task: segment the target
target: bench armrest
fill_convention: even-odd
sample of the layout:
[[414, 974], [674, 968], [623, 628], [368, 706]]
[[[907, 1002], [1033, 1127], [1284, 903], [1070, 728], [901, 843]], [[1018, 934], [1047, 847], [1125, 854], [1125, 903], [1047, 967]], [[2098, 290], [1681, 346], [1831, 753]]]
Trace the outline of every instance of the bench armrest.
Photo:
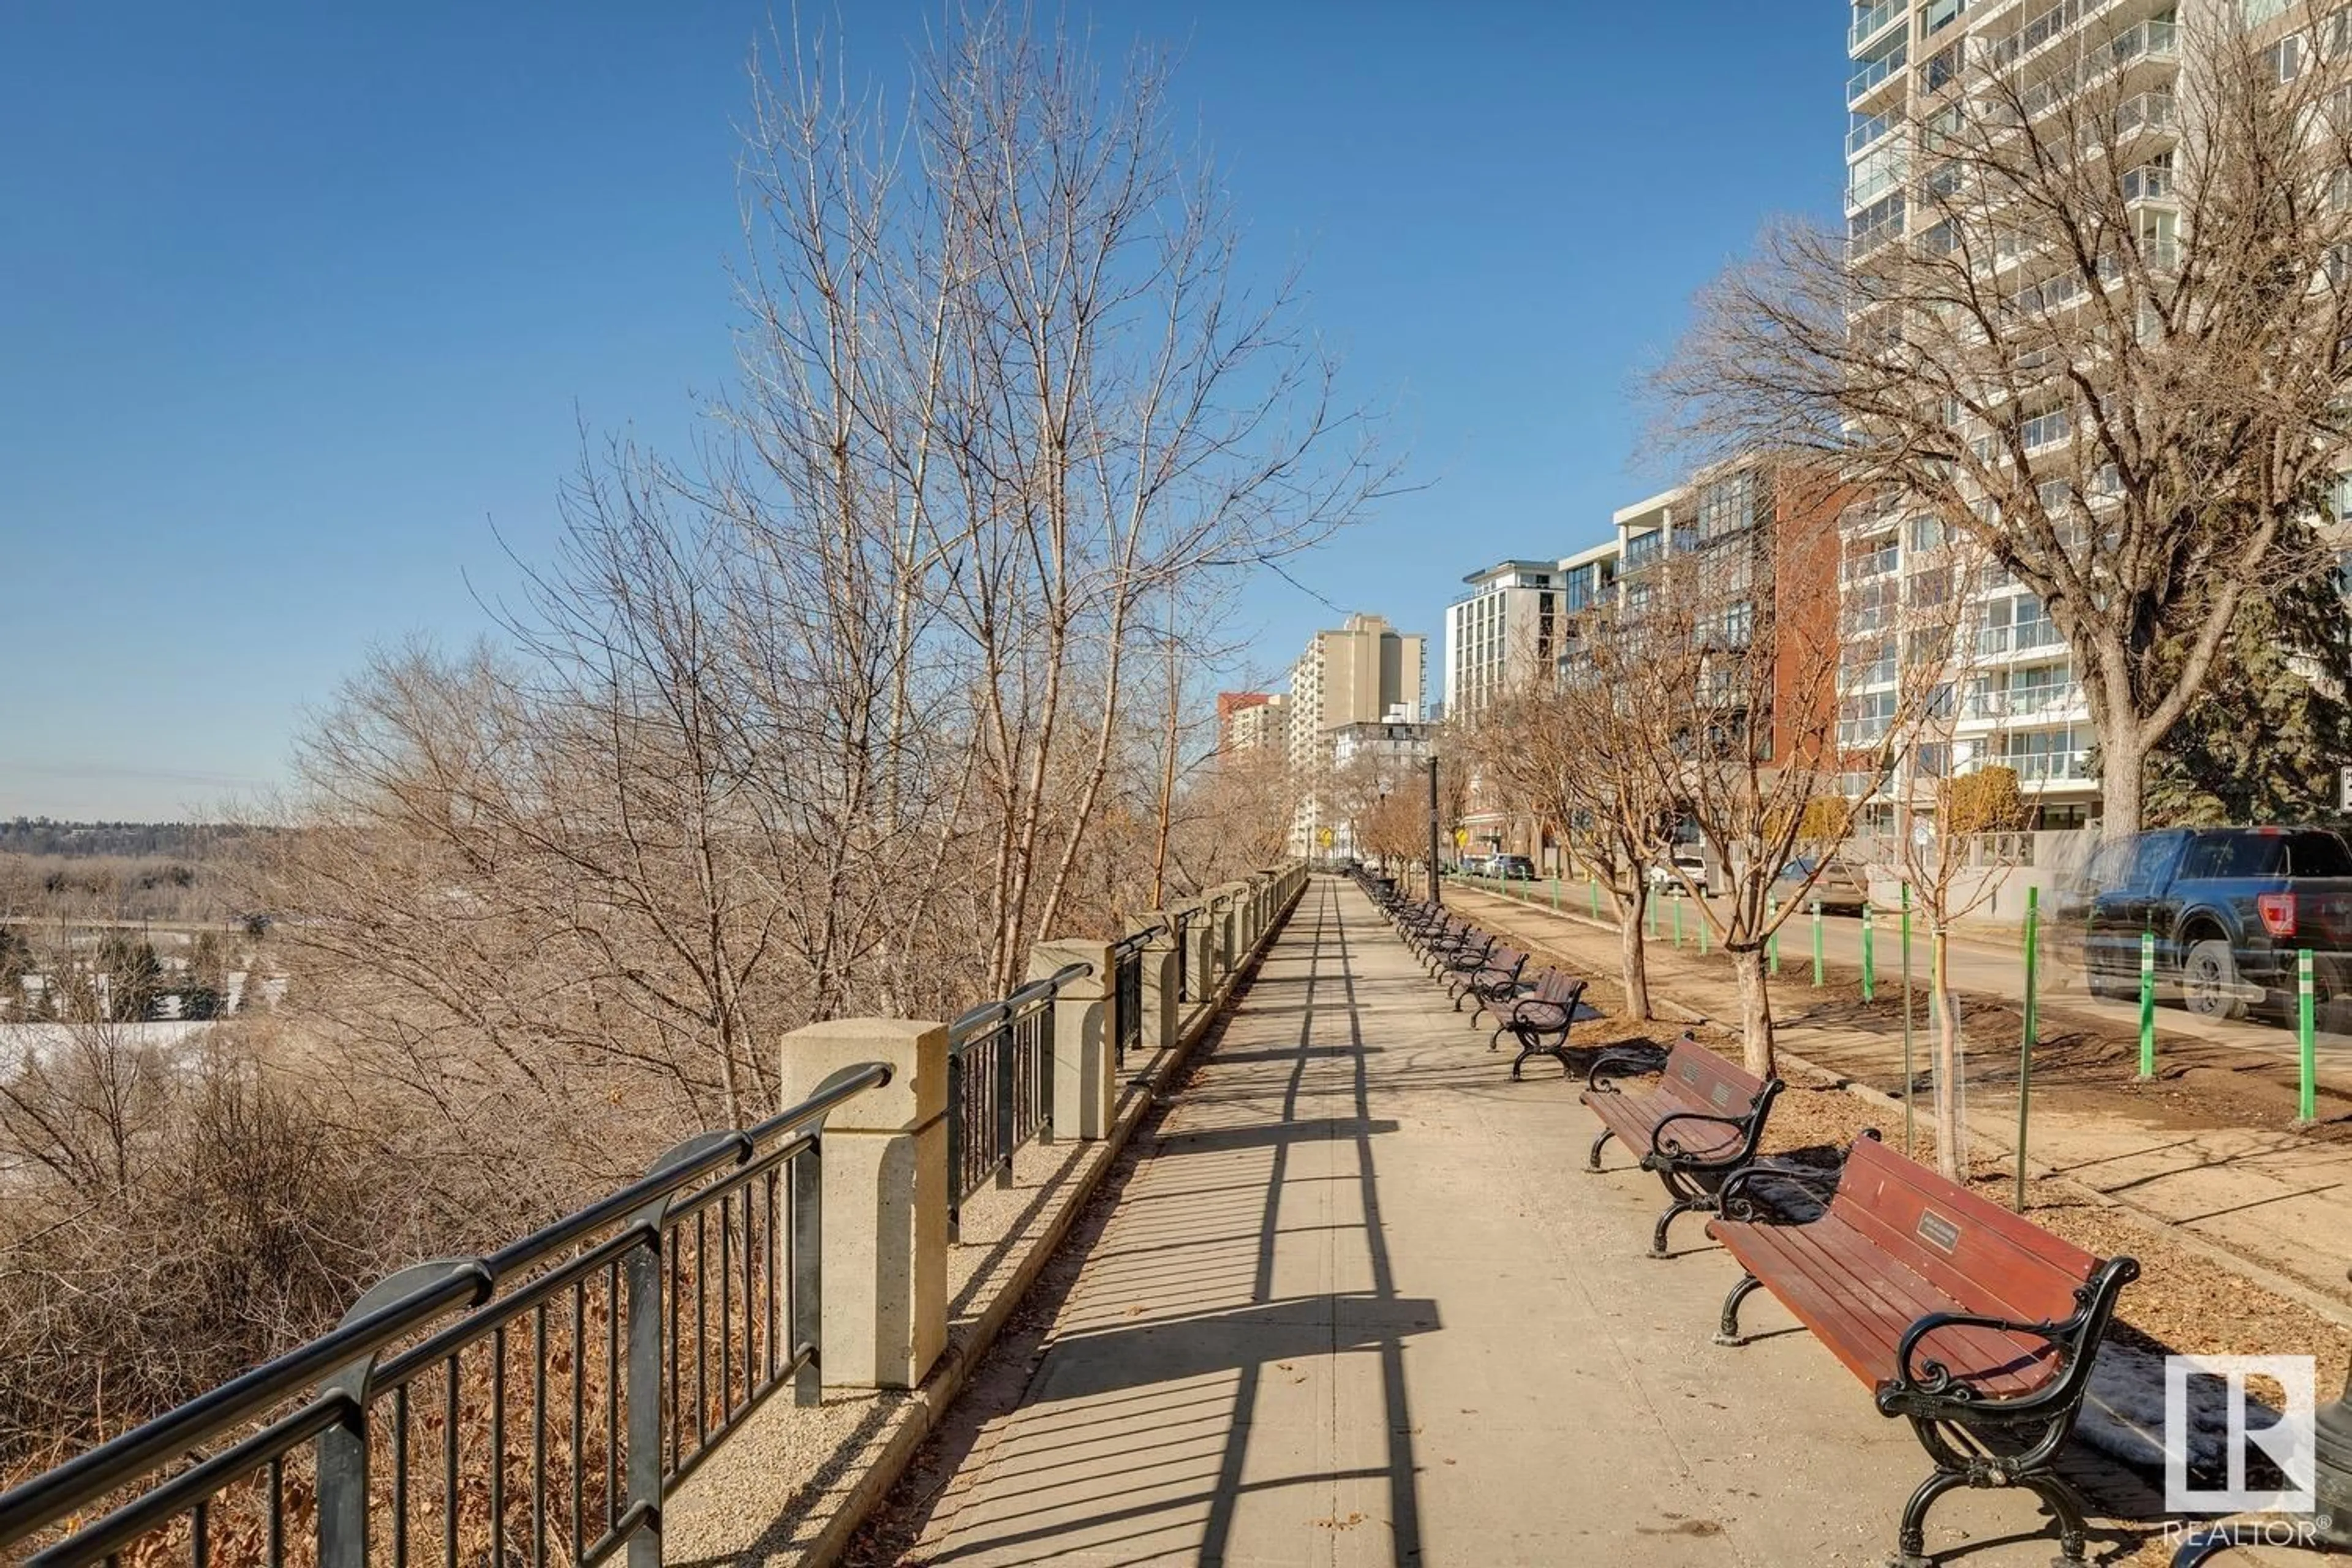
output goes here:
[[1730, 1173], [1717, 1190], [1718, 1209], [1726, 1218], [1743, 1223], [1764, 1223], [1775, 1211], [1748, 1194], [1748, 1188], [1758, 1182], [1771, 1179], [1797, 1185], [1825, 1208], [1836, 1194], [1842, 1173], [1837, 1170], [1811, 1171], [1775, 1165], [1750, 1164]]
[[[1965, 1312], [1930, 1312], [1912, 1323], [1897, 1344], [1895, 1376], [1878, 1384], [1874, 1399], [1883, 1414], [1933, 1416], [1958, 1406], [2014, 1415], [2063, 1407], [2079, 1399], [2087, 1383], [2090, 1365], [2123, 1285], [2138, 1277], [2138, 1264], [2127, 1256], [2106, 1260], [2074, 1292], [2075, 1310], [2064, 1319], [2032, 1321]], [[2028, 1394], [1993, 1397], [1937, 1359], [1920, 1354], [1927, 1337], [1950, 1328], [1977, 1328], [2043, 1340], [2056, 1352], [2061, 1371], [2054, 1378]]]
[[1588, 1074], [1587, 1089], [1592, 1092], [1618, 1092], [1615, 1080], [1619, 1078], [1644, 1076], [1660, 1072], [1664, 1068], [1667, 1053], [1658, 1047], [1614, 1047], [1598, 1054]]
[[1752, 1110], [1748, 1116], [1733, 1116], [1695, 1111], [1675, 1111], [1661, 1119], [1653, 1128], [1651, 1137], [1651, 1155], [1675, 1159], [1686, 1158], [1686, 1153], [1674, 1141], [1666, 1136], [1666, 1130], [1675, 1123], [1686, 1121], [1727, 1127], [1744, 1133], [1750, 1132], [1753, 1117]]

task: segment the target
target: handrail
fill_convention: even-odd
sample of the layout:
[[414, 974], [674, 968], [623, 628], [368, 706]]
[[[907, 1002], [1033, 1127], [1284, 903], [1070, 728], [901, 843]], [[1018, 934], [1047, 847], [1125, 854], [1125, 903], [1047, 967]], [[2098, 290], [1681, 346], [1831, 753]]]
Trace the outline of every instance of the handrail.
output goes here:
[[[893, 1075], [888, 1065], [874, 1061], [845, 1071], [803, 1101], [749, 1129], [708, 1134], [681, 1145], [645, 1177], [487, 1256], [449, 1259], [435, 1278], [111, 1440], [0, 1494], [0, 1547], [22, 1542], [235, 1427], [258, 1420], [290, 1394], [343, 1368], [368, 1361], [456, 1307], [469, 1310], [489, 1303], [508, 1279], [591, 1233], [689, 1189], [714, 1171], [750, 1163], [764, 1143], [817, 1122], [856, 1095], [887, 1085]], [[210, 1476], [233, 1455], [248, 1458], [285, 1452], [317, 1431], [310, 1420], [320, 1404], [349, 1403], [350, 1395], [328, 1394], [196, 1468]], [[84, 1530], [71, 1544], [86, 1546], [102, 1531], [112, 1537], [144, 1500], [138, 1500]], [[175, 1498], [194, 1484], [186, 1471], [158, 1482], [146, 1496]]]

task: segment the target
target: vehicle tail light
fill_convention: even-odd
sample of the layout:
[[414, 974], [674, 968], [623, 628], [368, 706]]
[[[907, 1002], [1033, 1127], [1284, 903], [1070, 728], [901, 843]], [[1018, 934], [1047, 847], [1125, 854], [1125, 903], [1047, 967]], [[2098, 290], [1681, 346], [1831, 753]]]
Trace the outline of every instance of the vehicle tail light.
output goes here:
[[2258, 912], [2266, 931], [2273, 939], [2294, 936], [2296, 927], [2296, 896], [2291, 892], [2258, 894], [2256, 901]]

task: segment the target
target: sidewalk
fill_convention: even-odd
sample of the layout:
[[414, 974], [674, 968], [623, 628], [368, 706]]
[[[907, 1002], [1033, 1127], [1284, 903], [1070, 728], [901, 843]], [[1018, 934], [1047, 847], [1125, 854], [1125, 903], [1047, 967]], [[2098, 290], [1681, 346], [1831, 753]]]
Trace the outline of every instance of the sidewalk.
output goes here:
[[[2181, 1096], [2154, 1096], [2136, 1113], [2070, 1111], [2054, 1093], [2035, 1094], [2029, 1146], [2032, 1162], [2189, 1232], [2335, 1304], [2338, 1320], [2352, 1320], [2352, 1294], [2344, 1273], [2352, 1250], [2352, 1144], [2337, 1128], [2309, 1133], [2257, 1128], [2198, 1126], [2181, 1112]], [[1794, 962], [1772, 988], [1780, 1048], [1828, 1070], [1894, 1089], [1901, 1084], [1900, 1035], [1809, 1014], [1807, 982]], [[1448, 888], [1448, 899], [1466, 914], [1572, 958], [1591, 973], [1614, 979], [1620, 963], [1616, 933], [1581, 918], [1478, 891]], [[1738, 1015], [1735, 984], [1724, 961], [1659, 942], [1649, 949], [1652, 993], [1736, 1031]], [[1977, 1069], [1968, 1089], [1968, 1127], [1979, 1139], [2011, 1157], [2016, 1145], [2015, 1038], [1969, 1042]], [[1929, 1047], [1922, 998], [1915, 1062], [1924, 1076]]]
[[[1864, 1390], [1806, 1334], [1786, 1328], [1738, 1351], [1708, 1342], [1734, 1265], [1703, 1242], [1663, 1264], [1642, 1256], [1661, 1196], [1652, 1177], [1580, 1170], [1595, 1124], [1561, 1076], [1537, 1072], [1517, 1085], [1352, 887], [1318, 879], [1194, 1078], [1143, 1148], [1044, 1334], [1036, 1364], [1013, 1366], [1003, 1401], [950, 1474], [917, 1473], [896, 1503], [920, 1515], [909, 1563], [1123, 1563], [1750, 1565], [1879, 1563], [1889, 1552], [1900, 1506], [1928, 1467], [1906, 1426], [1877, 1416]], [[2047, 1563], [2054, 1551], [2026, 1493], [1956, 1493], [1937, 1508], [1931, 1548], [1973, 1542], [1970, 1568]], [[2110, 1506], [2146, 1507], [2136, 1483], [2110, 1473], [2095, 1483]], [[1759, 1330], [1788, 1321], [1760, 1305]]]

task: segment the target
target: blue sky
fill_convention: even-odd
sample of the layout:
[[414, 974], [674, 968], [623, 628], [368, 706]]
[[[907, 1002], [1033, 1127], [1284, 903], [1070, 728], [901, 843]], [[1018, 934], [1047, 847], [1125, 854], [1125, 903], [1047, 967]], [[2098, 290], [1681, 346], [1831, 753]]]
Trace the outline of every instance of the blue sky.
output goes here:
[[[0, 816], [176, 817], [282, 779], [291, 735], [373, 647], [419, 634], [467, 641], [515, 575], [499, 538], [527, 559], [544, 552], [580, 421], [677, 442], [729, 374], [727, 264], [737, 246], [731, 161], [748, 47], [775, 9], [759, 0], [405, 0], [396, 6], [14, 0], [0, 21]], [[1692, 295], [1773, 213], [1832, 209], [1840, 179], [1843, 5], [1559, 0], [1105, 0], [1090, 12], [1102, 38], [1160, 37], [1182, 49], [1178, 103], [1197, 112], [1265, 268], [1304, 257], [1313, 321], [1344, 351], [1353, 394], [1395, 405], [1418, 489], [1293, 571], [1312, 595], [1268, 575], [1244, 594], [1238, 628], [1277, 670], [1337, 604], [1436, 635], [1461, 574], [1508, 555], [1556, 553], [1593, 541], [1613, 508], [1645, 492], [1633, 377], [1673, 342]], [[936, 5], [871, 0], [847, 7], [855, 61], [894, 79]]]

